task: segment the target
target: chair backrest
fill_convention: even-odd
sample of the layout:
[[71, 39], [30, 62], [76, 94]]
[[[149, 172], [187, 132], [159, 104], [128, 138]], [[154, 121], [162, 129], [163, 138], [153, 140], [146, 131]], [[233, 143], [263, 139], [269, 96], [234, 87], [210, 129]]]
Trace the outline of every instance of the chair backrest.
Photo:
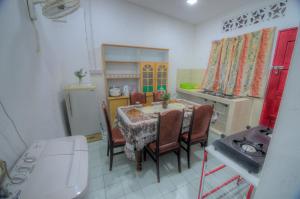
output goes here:
[[184, 110], [180, 111], [181, 110], [171, 110], [161, 113], [159, 116], [158, 123], [157, 140], [157, 148], [158, 148], [165, 145], [170, 145], [178, 143], [182, 127], [183, 120], [184, 116]]
[[164, 93], [163, 91], [159, 91], [157, 92], [153, 92], [153, 102], [159, 102], [163, 100], [161, 98]]
[[204, 137], [202, 138], [208, 137], [208, 134], [211, 120], [213, 113], [214, 106], [212, 105], [200, 105], [194, 107], [190, 126], [189, 137], [192, 135], [197, 135], [197, 137]]
[[141, 104], [146, 104], [146, 93], [133, 92], [135, 93], [131, 93], [130, 96], [130, 105], [134, 105], [138, 103], [137, 102]]
[[102, 107], [104, 113], [105, 119], [105, 120], [107, 128], [108, 138], [110, 143], [112, 140], [112, 130], [110, 122], [108, 113], [107, 108], [107, 107], [104, 101], [103, 100]]

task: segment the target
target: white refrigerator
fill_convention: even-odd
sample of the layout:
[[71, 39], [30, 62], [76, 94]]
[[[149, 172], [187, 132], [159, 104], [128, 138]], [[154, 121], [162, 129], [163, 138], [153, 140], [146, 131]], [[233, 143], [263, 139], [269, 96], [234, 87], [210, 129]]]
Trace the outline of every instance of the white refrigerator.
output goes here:
[[96, 86], [89, 84], [72, 84], [74, 85], [69, 85], [65, 87], [64, 91], [65, 95], [65, 99], [71, 132], [71, 135], [91, 135], [100, 132], [100, 105], [97, 99], [96, 92]]

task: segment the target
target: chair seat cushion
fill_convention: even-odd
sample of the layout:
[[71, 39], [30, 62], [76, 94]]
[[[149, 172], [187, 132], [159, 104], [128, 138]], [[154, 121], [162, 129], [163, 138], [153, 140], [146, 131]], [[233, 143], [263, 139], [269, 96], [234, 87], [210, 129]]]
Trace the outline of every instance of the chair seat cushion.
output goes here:
[[[206, 136], [202, 136], [198, 134], [193, 134], [192, 132], [191, 138], [191, 142], [197, 142], [204, 141], [208, 138]], [[182, 140], [186, 142], [188, 142], [188, 132], [184, 132], [181, 136]]]
[[[171, 151], [175, 149], [180, 148], [180, 144], [178, 143], [172, 143], [168, 144], [165, 145], [161, 146], [160, 147], [160, 154], [165, 153], [169, 151]], [[154, 154], [156, 150], [156, 141], [153, 142], [149, 144], [148, 143], [148, 147]]]
[[112, 130], [112, 140], [114, 144], [119, 145], [124, 145], [126, 141], [125, 141], [124, 137], [121, 132], [119, 128], [115, 128], [113, 129]]

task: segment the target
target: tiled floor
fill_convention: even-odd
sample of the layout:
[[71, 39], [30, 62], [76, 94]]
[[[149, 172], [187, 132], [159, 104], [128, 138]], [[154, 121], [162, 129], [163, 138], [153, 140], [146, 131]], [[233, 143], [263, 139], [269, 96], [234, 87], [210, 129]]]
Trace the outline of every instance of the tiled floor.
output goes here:
[[[129, 160], [122, 154], [114, 157], [113, 171], [109, 172], [108, 166], [109, 161], [106, 155], [106, 139], [89, 144], [89, 187], [86, 199], [147, 199], [151, 198], [160, 199], [196, 199], [198, 194], [201, 168], [201, 162], [204, 150], [197, 146], [192, 147], [193, 152], [191, 156], [191, 169], [187, 169], [186, 153], [182, 149], [182, 172], [178, 174], [177, 163], [177, 159], [175, 154], [169, 154], [162, 156], [160, 169], [161, 175], [161, 182], [157, 184], [155, 165], [152, 159], [148, 158], [146, 162], [143, 162], [143, 168], [142, 172], [137, 172], [135, 166], [135, 162]], [[245, 197], [248, 186], [246, 183], [236, 186], [235, 182], [215, 194], [206, 198], [227, 199], [240, 199]], [[220, 184], [236, 174], [231, 170], [225, 167], [225, 169], [206, 178], [205, 183], [204, 191], [208, 191], [213, 187]], [[209, 156], [207, 169], [211, 169], [221, 164], [216, 160]], [[211, 133], [209, 143], [218, 137]]]

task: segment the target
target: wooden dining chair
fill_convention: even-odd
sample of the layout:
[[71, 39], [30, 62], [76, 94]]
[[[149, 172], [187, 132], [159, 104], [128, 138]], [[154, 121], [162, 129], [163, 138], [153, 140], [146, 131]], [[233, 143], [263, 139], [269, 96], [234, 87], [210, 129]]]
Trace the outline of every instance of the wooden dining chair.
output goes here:
[[[207, 146], [207, 144], [209, 129], [212, 116], [214, 107], [213, 105], [201, 105], [193, 107], [193, 110], [189, 131], [182, 134], [181, 135], [181, 146], [187, 153], [188, 164], [188, 168], [190, 168], [190, 150], [192, 145], [201, 143], [200, 144], [203, 146]], [[185, 146], [183, 144], [184, 142]]]
[[159, 91], [157, 92], [153, 92], [153, 102], [159, 102], [163, 100], [161, 98], [164, 93], [163, 91]]
[[107, 151], [107, 156], [110, 156], [110, 163], [109, 168], [110, 172], [112, 170], [113, 160], [113, 156], [116, 155], [124, 153], [124, 151], [122, 151], [114, 153], [114, 148], [123, 147], [124, 147], [126, 142], [119, 128], [111, 128], [111, 126], [108, 114], [107, 108], [105, 103], [103, 101], [102, 106], [102, 107], [104, 114], [107, 127], [108, 136]]
[[184, 115], [184, 111], [176, 110], [171, 110], [163, 113], [159, 114], [158, 120], [157, 135], [156, 141], [149, 144], [144, 148], [144, 161], [146, 161], [146, 154], [148, 153], [153, 160], [154, 160], [156, 164], [157, 176], [157, 181], [160, 182], [160, 171], [159, 173], [160, 156], [174, 151], [177, 156], [178, 164], [178, 171], [181, 172], [180, 151], [181, 150], [180, 145], [180, 136]]
[[131, 93], [130, 96], [130, 105], [134, 105], [138, 103], [142, 104], [146, 104], [146, 93], [145, 93], [133, 92], [135, 93]]

